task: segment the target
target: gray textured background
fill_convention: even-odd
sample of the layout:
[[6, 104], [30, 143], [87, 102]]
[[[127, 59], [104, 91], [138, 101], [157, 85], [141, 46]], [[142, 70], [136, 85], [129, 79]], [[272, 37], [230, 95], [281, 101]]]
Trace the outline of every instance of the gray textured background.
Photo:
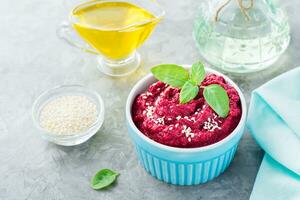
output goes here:
[[[132, 85], [142, 76], [148, 72], [149, 67], [162, 62], [183, 63], [192, 63], [200, 58], [191, 35], [198, 1], [188, 0], [159, 0], [167, 12], [166, 18], [158, 27], [152, 36], [140, 50], [143, 61], [142, 66], [137, 73], [129, 77], [120, 79], [112, 79], [103, 75], [97, 71], [95, 57], [81, 52], [67, 45], [62, 41], [58, 39], [55, 32], [58, 25], [66, 16], [66, 10], [62, 0], [12, 0], [6, 1], [2, 0], [0, 6], [0, 199], [35, 199], [39, 200], [82, 199], [171, 199], [215, 199], [230, 200], [237, 199], [241, 200], [248, 199], [250, 194], [263, 153], [251, 138], [248, 132], [244, 135], [233, 163], [225, 173], [213, 181], [200, 186], [186, 187], [171, 186], [156, 180], [146, 173], [138, 163], [132, 144], [128, 138], [125, 125], [124, 110], [125, 100]], [[34, 100], [41, 92], [54, 86], [69, 83], [83, 84], [96, 90], [102, 95], [105, 101], [106, 112], [104, 126], [94, 137], [84, 144], [73, 147], [63, 147], [55, 145], [41, 139], [38, 132], [33, 127], [31, 116], [31, 107]], [[284, 5], [290, 17], [292, 32], [291, 44], [288, 50], [274, 66], [271, 70], [242, 77], [231, 77], [238, 82], [245, 94], [249, 103], [250, 91], [273, 77], [296, 66], [300, 63], [300, 54], [299, 15], [300, 2], [296, 0], [284, 1]], [[102, 168], [109, 168], [118, 170], [121, 174], [116, 185], [104, 191], [94, 191], [89, 186], [90, 180], [94, 173]]]

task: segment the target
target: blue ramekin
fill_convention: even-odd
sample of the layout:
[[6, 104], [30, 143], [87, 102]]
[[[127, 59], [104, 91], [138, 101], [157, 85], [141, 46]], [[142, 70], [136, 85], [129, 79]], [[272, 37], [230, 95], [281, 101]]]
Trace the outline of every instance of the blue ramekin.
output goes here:
[[213, 73], [224, 77], [227, 82], [237, 90], [240, 98], [242, 110], [242, 115], [239, 124], [229, 136], [218, 142], [204, 147], [194, 148], [179, 148], [167, 146], [159, 143], [145, 136], [135, 125], [132, 119], [131, 110], [132, 105], [137, 95], [145, 91], [149, 85], [157, 81], [152, 74], [147, 75], [136, 84], [131, 91], [128, 97], [126, 105], [126, 117], [129, 134], [136, 148], [137, 154], [140, 161], [144, 168], [154, 177], [167, 183], [178, 185], [195, 185], [203, 183], [213, 179], [221, 174], [229, 165], [233, 159], [239, 143], [244, 131], [246, 120], [246, 114], [247, 110], [244, 96], [236, 84], [226, 76], [212, 69], [206, 68], [206, 73]]

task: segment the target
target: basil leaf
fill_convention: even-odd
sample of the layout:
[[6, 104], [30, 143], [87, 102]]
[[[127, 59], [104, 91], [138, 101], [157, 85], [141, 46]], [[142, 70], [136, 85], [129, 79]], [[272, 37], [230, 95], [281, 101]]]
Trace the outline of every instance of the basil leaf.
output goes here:
[[190, 80], [186, 82], [183, 86], [180, 93], [180, 103], [183, 104], [187, 103], [188, 102], [196, 97], [199, 91], [199, 87], [196, 85]]
[[119, 173], [113, 171], [109, 169], [103, 169], [99, 171], [98, 171], [93, 178], [91, 182], [91, 187], [96, 190], [104, 188], [112, 184], [116, 179], [119, 174]]
[[206, 101], [210, 106], [219, 116], [223, 118], [227, 117], [227, 116], [229, 112], [229, 98], [227, 93], [225, 89], [221, 86], [217, 84], [212, 84], [205, 87], [204, 90], [203, 94]]
[[200, 85], [204, 79], [205, 77], [205, 73], [204, 66], [200, 61], [198, 62], [193, 64], [191, 70], [191, 80], [195, 82], [197, 84], [195, 85]]
[[155, 66], [151, 70], [152, 74], [160, 81], [161, 81], [174, 87], [176, 87], [181, 88], [189, 78], [189, 74], [187, 70], [186, 71], [183, 67], [173, 64], [163, 64]]

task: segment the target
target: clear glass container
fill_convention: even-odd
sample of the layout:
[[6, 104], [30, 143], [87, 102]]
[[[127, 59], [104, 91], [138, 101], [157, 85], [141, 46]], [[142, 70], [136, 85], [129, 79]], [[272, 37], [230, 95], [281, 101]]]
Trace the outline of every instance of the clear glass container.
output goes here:
[[[47, 140], [54, 143], [65, 146], [71, 146], [80, 144], [86, 141], [94, 135], [95, 135], [102, 125], [104, 120], [104, 103], [101, 97], [97, 92], [79, 85], [64, 85], [62, 86], [58, 86], [54, 88], [48, 90], [42, 93], [36, 100], [33, 105], [32, 112], [33, 121], [35, 126], [42, 137]], [[97, 108], [97, 118], [95, 122], [85, 131], [68, 135], [61, 135], [49, 132], [40, 126], [40, 114], [44, 106], [50, 101], [56, 98], [65, 95], [80, 95], [88, 97], [92, 101], [94, 102]]]
[[[194, 38], [202, 56], [212, 65], [225, 71], [236, 73], [248, 73], [262, 70], [272, 65], [287, 48], [290, 40], [290, 28], [288, 23], [288, 19], [284, 11], [276, 4], [271, 0], [230, 0], [205, 0], [200, 2], [200, 10], [195, 22], [194, 33]], [[241, 9], [239, 2], [245, 7]]]

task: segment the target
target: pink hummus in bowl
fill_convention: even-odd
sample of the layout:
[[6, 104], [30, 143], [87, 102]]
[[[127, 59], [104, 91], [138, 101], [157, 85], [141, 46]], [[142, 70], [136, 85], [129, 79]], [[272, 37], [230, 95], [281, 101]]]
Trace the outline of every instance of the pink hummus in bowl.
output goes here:
[[236, 89], [226, 82], [223, 77], [212, 73], [213, 74], [208, 74], [200, 86], [206, 86], [212, 84], [217, 84], [223, 87], [226, 91], [229, 97], [229, 104], [230, 110], [228, 116], [225, 118], [219, 117], [207, 103], [203, 96], [203, 89], [201, 88], [196, 98], [185, 104], [179, 104], [179, 97], [180, 89], [172, 87], [160, 81], [155, 82], [148, 87], [147, 90], [137, 96], [134, 101], [132, 107], [132, 119], [138, 129], [147, 137], [161, 144], [173, 147], [188, 148], [201, 147], [216, 143], [226, 137], [236, 128], [240, 121], [242, 113], [240, 98]]

